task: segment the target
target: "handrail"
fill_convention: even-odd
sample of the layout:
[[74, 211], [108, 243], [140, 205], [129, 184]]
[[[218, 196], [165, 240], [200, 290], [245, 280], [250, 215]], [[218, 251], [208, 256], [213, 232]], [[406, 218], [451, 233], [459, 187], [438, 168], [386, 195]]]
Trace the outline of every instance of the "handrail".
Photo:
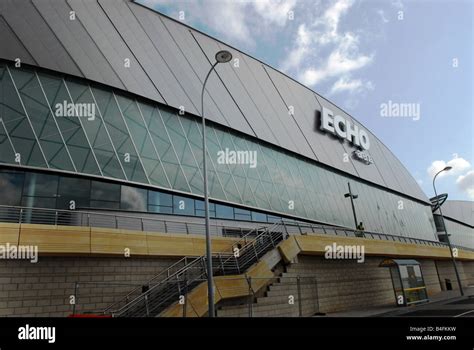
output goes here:
[[[148, 305], [150, 302], [150, 296], [162, 286], [166, 287], [167, 284], [171, 281], [183, 281], [188, 284], [191, 284], [196, 281], [204, 278], [207, 273], [205, 266], [206, 256], [202, 256], [195, 259], [176, 272], [154, 285], [145, 292], [141, 294], [117, 310], [110, 312], [115, 318], [122, 315], [126, 312], [145, 299], [146, 301], [147, 317], [149, 313]], [[240, 251], [247, 251], [249, 247], [255, 248], [257, 243], [264, 237], [268, 237], [269, 228], [261, 228], [259, 227], [246, 234], [241, 240], [234, 243], [234, 244], [244, 243]], [[220, 253], [218, 254], [213, 254], [212, 257], [218, 259], [226, 258], [221, 265], [216, 267], [216, 275], [225, 274], [226, 266], [236, 266], [233, 264], [234, 260], [239, 268], [239, 260], [234, 258], [234, 254], [230, 253]], [[201, 266], [201, 270], [199, 274], [190, 280], [181, 280], [180, 277], [196, 266]], [[268, 244], [263, 246], [259, 250], [255, 250], [256, 254], [255, 258], [258, 260], [259, 254], [265, 251], [269, 246], [273, 245], [273, 239]], [[247, 237], [253, 234], [253, 231], [260, 232], [251, 242], [247, 241]], [[279, 223], [275, 223], [270, 227], [273, 229], [281, 224]], [[159, 305], [163, 304], [167, 300], [159, 301]], [[248, 261], [254, 261], [252, 258]], [[218, 271], [220, 267], [222, 271]]]
[[[154, 285], [145, 292], [139, 295], [128, 303], [117, 310], [111, 312], [114, 316], [118, 316], [124, 313], [128, 309], [135, 305], [142, 300], [143, 297], [147, 297], [149, 295], [160, 286], [164, 284], [173, 279], [179, 280], [180, 275], [193, 268], [196, 264], [200, 263], [205, 267], [205, 256], [201, 256], [196, 258], [192, 261], [184, 266], [179, 270], [168, 276]], [[238, 241], [233, 243], [233, 245], [238, 244], [242, 242], [245, 246], [251, 243], [246, 239], [250, 236], [253, 235], [254, 231], [257, 232], [262, 229], [259, 227], [255, 229], [250, 231], [243, 237]], [[221, 272], [225, 273], [225, 268], [226, 264], [234, 255], [231, 253], [218, 253], [211, 256], [214, 258], [220, 258], [224, 257], [227, 258], [222, 265], [224, 270]], [[110, 310], [112, 307], [108, 307], [102, 312], [104, 313]], [[206, 272], [202, 272], [197, 278], [201, 278]], [[171, 267], [166, 270], [169, 271]], [[188, 284], [191, 281], [187, 281]], [[114, 303], [115, 306], [118, 303]], [[123, 301], [123, 298], [120, 300]]]
[[177, 265], [184, 261], [186, 264], [186, 260], [190, 258], [186, 256], [174, 263], [165, 270], [162, 271], [153, 277], [144, 284], [140, 284], [121, 299], [117, 301], [110, 305], [101, 312], [105, 313], [112, 308], [125, 300], [134, 293], [139, 290], [145, 285], [149, 287], [151, 283], [151, 282], [155, 280], [161, 276], [166, 273], [170, 273], [168, 272]]

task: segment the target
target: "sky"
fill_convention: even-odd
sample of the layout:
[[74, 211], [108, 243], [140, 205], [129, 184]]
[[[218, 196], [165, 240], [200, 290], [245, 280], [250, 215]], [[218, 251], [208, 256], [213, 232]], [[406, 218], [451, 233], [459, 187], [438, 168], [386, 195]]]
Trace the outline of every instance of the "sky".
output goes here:
[[[449, 199], [474, 200], [474, 170], [473, 149], [474, 127], [473, 104], [473, 17], [474, 1], [468, 0], [254, 0], [140, 0], [139, 2], [208, 34], [278, 69], [322, 95], [341, 107], [376, 135], [402, 162], [420, 185], [428, 197], [433, 197], [432, 179], [435, 173], [447, 165], [454, 167], [451, 171], [441, 173], [436, 180], [437, 193], [449, 193]], [[395, 107], [408, 107], [398, 114]]]

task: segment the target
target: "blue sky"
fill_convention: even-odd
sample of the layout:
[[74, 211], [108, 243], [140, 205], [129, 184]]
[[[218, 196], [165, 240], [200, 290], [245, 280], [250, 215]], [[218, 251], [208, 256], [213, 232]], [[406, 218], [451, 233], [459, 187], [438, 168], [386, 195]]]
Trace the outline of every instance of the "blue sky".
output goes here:
[[[177, 19], [181, 10], [184, 15], [184, 22], [241, 50], [271, 65], [313, 89], [343, 108], [361, 122], [389, 147], [415, 178], [428, 196], [433, 196], [431, 180], [434, 173], [448, 164], [454, 169], [437, 178], [437, 192], [449, 192], [449, 199], [474, 200], [473, 118], [473, 2], [469, 0], [439, 0], [421, 1], [381, 0], [377, 1], [351, 0], [256, 0], [252, 1], [226, 0], [141, 0], [140, 2]], [[419, 118], [415, 115], [389, 118], [381, 116], [381, 105], [390, 101], [419, 107]]]

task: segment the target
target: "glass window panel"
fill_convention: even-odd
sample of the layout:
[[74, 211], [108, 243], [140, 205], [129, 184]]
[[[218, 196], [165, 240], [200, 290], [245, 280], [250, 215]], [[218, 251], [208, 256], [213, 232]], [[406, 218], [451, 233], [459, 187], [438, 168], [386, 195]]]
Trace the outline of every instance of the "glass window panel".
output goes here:
[[235, 220], [246, 220], [250, 221], [251, 219], [251, 212], [248, 210], [237, 208], [234, 209]]
[[120, 194], [121, 192], [119, 184], [110, 183], [106, 182], [98, 181], [91, 181], [91, 200], [96, 200], [109, 201], [120, 202]]
[[91, 181], [87, 179], [78, 178], [70, 177], [59, 177], [59, 184], [57, 204], [57, 208], [62, 209], [70, 209], [71, 201], [72, 199], [75, 203], [75, 208], [78, 209], [82, 208], [86, 208], [90, 206], [90, 197]]
[[120, 208], [125, 210], [138, 211], [147, 211], [147, 190], [139, 188], [129, 186], [121, 185], [121, 201]]
[[150, 189], [148, 196], [148, 204], [153, 205], [163, 206], [167, 206], [172, 207], [173, 205], [173, 199], [171, 194], [155, 191], [151, 191]]
[[[78, 172], [93, 174], [100, 174], [98, 167], [90, 148], [78, 117], [55, 117], [63, 138]], [[39, 78], [44, 90], [52, 110], [55, 111], [58, 105], [68, 104], [72, 102], [65, 85], [62, 79], [44, 73], [40, 73]], [[107, 173], [110, 177], [123, 178], [123, 174], [120, 169], [119, 172]], [[116, 163], [110, 162], [110, 166]]]
[[257, 212], [252, 211], [252, 221], [263, 222], [267, 222], [267, 215], [263, 213]]
[[189, 198], [180, 196], [173, 195], [173, 212], [174, 214], [183, 215], [193, 215], [195, 214], [194, 209], [195, 211], [194, 204], [194, 199]]
[[56, 208], [56, 198], [48, 197], [35, 197], [23, 196], [22, 199], [21, 206], [26, 207], [44, 208], [48, 208], [52, 209]]
[[172, 214], [173, 212], [173, 207], [171, 206], [164, 206], [148, 205], [148, 211], [151, 212], [165, 214]]
[[33, 172], [26, 173], [23, 194], [25, 196], [56, 197], [58, 188], [58, 176], [56, 175], [45, 174]]
[[[204, 201], [200, 200], [195, 200], [195, 210], [196, 216], [199, 216], [204, 217], [205, 215], [204, 205]], [[210, 217], [216, 217], [216, 204], [212, 203], [209, 203], [209, 213]]]
[[217, 218], [228, 219], [234, 219], [234, 211], [232, 207], [224, 205], [218, 204], [216, 204], [216, 216]]
[[34, 72], [13, 69], [12, 74], [31, 123], [45, 155], [47, 159], [49, 166], [57, 169], [74, 171], [74, 167], [68, 154], [56, 124], [55, 119], [51, 113], [50, 108], [46, 100], [38, 80]]
[[171, 184], [171, 188], [187, 192], [191, 192], [186, 179], [177, 159], [177, 157], [171, 143], [161, 116], [159, 109], [145, 104], [140, 104], [140, 108], [146, 123], [152, 139], [158, 152], [168, 179], [170, 183], [165, 186], [169, 188]]
[[172, 141], [180, 163], [193, 193], [202, 194], [203, 192], [203, 179], [197, 164], [192, 150], [185, 136], [185, 134], [180, 122], [178, 115], [171, 113], [166, 110], [162, 109], [161, 115], [168, 131], [170, 138]]
[[120, 204], [119, 202], [105, 201], [95, 200], [91, 200], [90, 204], [91, 208], [104, 209], [119, 209]]
[[[120, 110], [115, 100], [114, 96], [111, 92], [96, 88], [92, 88], [92, 91], [109, 134], [119, 158], [119, 160], [129, 180], [142, 183], [148, 183], [145, 173], [133, 144]], [[105, 133], [105, 129], [103, 129], [103, 125], [98, 122], [94, 130], [97, 135], [88, 138], [94, 140], [93, 147], [96, 148], [96, 143], [105, 142], [98, 136]], [[81, 97], [85, 99], [92, 99], [89, 89], [82, 92]], [[107, 137], [106, 133], [103, 138]]]
[[[202, 146], [202, 142], [201, 125], [197, 122], [188, 118], [182, 117], [182, 123], [183, 127], [186, 133], [187, 138], [195, 156], [200, 169], [202, 174], [202, 165], [203, 159]], [[219, 178], [218, 179], [217, 175], [214, 162], [212, 158], [208, 156], [207, 159], [208, 186], [209, 190], [209, 195], [213, 198], [227, 200], [227, 198]]]
[[[21, 157], [20, 164], [42, 167], [46, 167], [46, 163], [32, 130], [12, 81], [6, 69], [5, 68], [0, 86], [1, 91], [0, 98], [1, 108], [2, 112], [1, 116], [3, 123], [4, 130], [8, 133], [16, 151]], [[6, 156], [6, 160], [13, 164], [13, 158]]]
[[25, 175], [21, 172], [12, 171], [4, 170], [0, 170], [0, 187], [1, 191], [0, 200], [0, 204], [4, 205], [19, 206], [21, 202], [21, 198], [24, 180]]

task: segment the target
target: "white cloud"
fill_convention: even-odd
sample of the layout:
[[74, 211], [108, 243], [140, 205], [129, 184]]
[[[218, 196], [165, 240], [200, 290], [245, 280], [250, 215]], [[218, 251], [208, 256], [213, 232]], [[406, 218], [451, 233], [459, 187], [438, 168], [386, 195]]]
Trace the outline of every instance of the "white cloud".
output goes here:
[[461, 175], [457, 178], [456, 183], [459, 189], [463, 192], [467, 193], [468, 197], [473, 200], [474, 200], [474, 170], [469, 170], [465, 175]]
[[354, 93], [363, 90], [372, 90], [374, 87], [372, 82], [368, 81], [365, 82], [360, 79], [350, 79], [349, 77], [343, 76], [336, 81], [333, 85], [331, 89], [330, 94], [345, 92]]
[[456, 154], [454, 154], [452, 159], [446, 162], [443, 160], [437, 160], [433, 161], [431, 165], [427, 169], [428, 174], [432, 179], [435, 175], [435, 174], [447, 166], [451, 166], [453, 168], [449, 171], [443, 172], [438, 175], [438, 177], [451, 176], [458, 175], [469, 169], [471, 165], [468, 161], [461, 157]]
[[360, 53], [359, 35], [352, 31], [340, 31], [340, 24], [343, 17], [347, 15], [354, 3], [354, 0], [335, 0], [316, 19], [306, 23], [300, 24], [296, 33], [293, 47], [288, 52], [288, 57], [281, 63], [280, 68], [294, 76], [304, 84], [313, 86], [331, 79], [336, 79], [330, 93], [346, 91], [352, 93], [374, 88], [370, 81], [351, 80], [350, 74], [365, 67], [373, 61], [374, 54], [366, 54]]
[[386, 11], [379, 9], [381, 10], [377, 10], [377, 12], [379, 15], [383, 23], [388, 23], [389, 21], [390, 20], [386, 17], [385, 12]]
[[263, 19], [269, 23], [273, 23], [283, 27], [288, 19], [289, 12], [293, 10], [297, 0], [260, 0], [258, 1], [252, 1], [251, 3], [256, 11], [260, 16]]
[[249, 46], [254, 46], [256, 35], [273, 30], [275, 26], [282, 27], [287, 23], [289, 10], [290, 12], [296, 4], [296, 0], [270, 0], [248, 1], [222, 0], [191, 1], [181, 0], [141, 0], [142, 3], [151, 8], [157, 8], [157, 6], [166, 6], [169, 14], [171, 12], [176, 19], [180, 11], [184, 11], [185, 18], [184, 22], [192, 25], [196, 23], [202, 23], [218, 33], [220, 37]]

